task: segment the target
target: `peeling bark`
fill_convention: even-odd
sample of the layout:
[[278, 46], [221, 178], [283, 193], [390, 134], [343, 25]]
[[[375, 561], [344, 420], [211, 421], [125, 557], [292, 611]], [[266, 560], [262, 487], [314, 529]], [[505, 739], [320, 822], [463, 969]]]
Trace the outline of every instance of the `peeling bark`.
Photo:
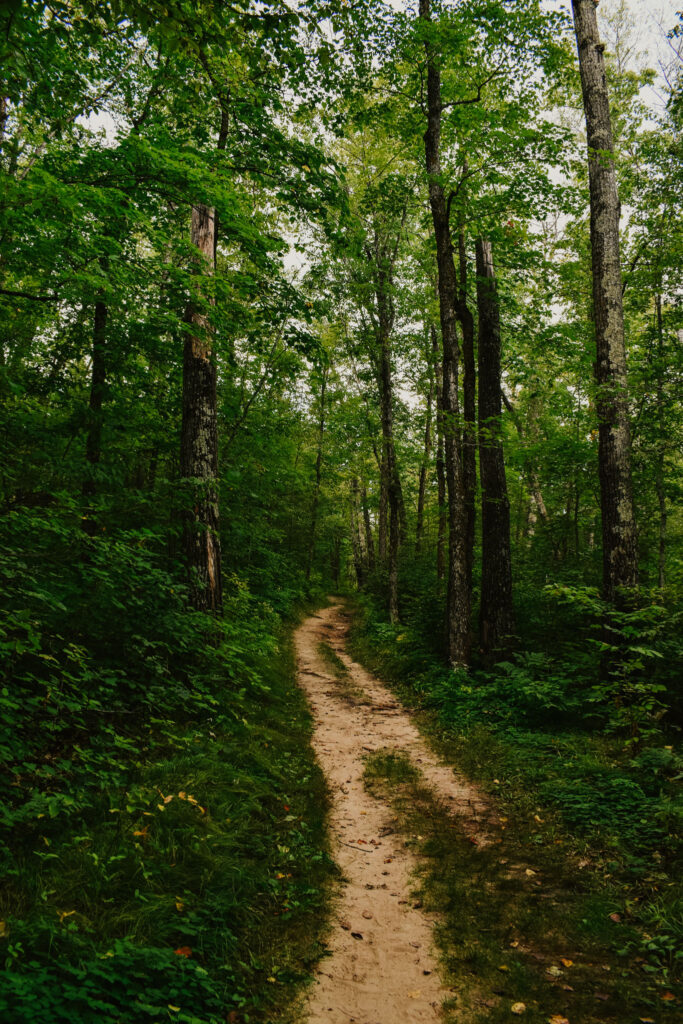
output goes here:
[[[185, 511], [183, 540], [192, 604], [196, 609], [217, 612], [222, 608], [221, 554], [219, 528], [216, 367], [212, 357], [212, 328], [208, 317], [202, 310], [200, 303], [190, 301], [185, 314], [186, 329], [184, 342], [183, 397], [180, 470], [182, 479], [190, 488], [190, 507]], [[202, 204], [192, 207], [191, 240], [197, 251], [197, 260], [204, 272], [212, 273], [214, 268], [214, 211]]]

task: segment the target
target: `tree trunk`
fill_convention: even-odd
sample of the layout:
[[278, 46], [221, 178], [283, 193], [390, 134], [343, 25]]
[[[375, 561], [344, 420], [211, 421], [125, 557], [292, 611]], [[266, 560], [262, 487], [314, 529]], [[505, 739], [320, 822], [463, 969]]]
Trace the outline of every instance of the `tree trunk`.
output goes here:
[[320, 400], [320, 412], [318, 430], [318, 441], [315, 471], [315, 486], [311, 512], [311, 519], [309, 547], [306, 570], [306, 579], [310, 580], [315, 549], [315, 542], [318, 510], [321, 486], [321, 475], [323, 452], [323, 444], [325, 424], [325, 401], [327, 378], [327, 368], [325, 367], [322, 374]]
[[459, 248], [459, 287], [457, 311], [463, 337], [463, 394], [464, 416], [463, 447], [463, 470], [467, 521], [466, 532], [466, 548], [468, 583], [471, 591], [476, 521], [476, 382], [474, 346], [474, 319], [467, 303], [467, 259], [464, 229], [461, 225], [458, 236]]
[[501, 433], [501, 339], [499, 308], [491, 245], [488, 240], [479, 238], [476, 243], [477, 297], [479, 320], [479, 337], [478, 354], [479, 388], [478, 406], [480, 473], [482, 493], [482, 562], [480, 628], [480, 643], [485, 657], [489, 658], [509, 647], [514, 628], [510, 536], [510, 516]]
[[[189, 303], [185, 318], [187, 326], [184, 343], [183, 402], [181, 437], [181, 476], [190, 488], [190, 506], [184, 516], [184, 551], [190, 582], [191, 602], [197, 610], [220, 612], [222, 605], [221, 556], [219, 531], [216, 367], [212, 359], [212, 331], [209, 319], [202, 310], [201, 293], [198, 301]], [[214, 211], [202, 204], [192, 207], [191, 242], [197, 248], [200, 273], [211, 274], [214, 268]]]
[[667, 519], [668, 519], [665, 488], [665, 462], [664, 458], [666, 430], [664, 415], [665, 407], [663, 385], [664, 359], [664, 339], [662, 309], [662, 297], [659, 291], [655, 297], [658, 350], [657, 381], [656, 395], [659, 435], [659, 450], [657, 455], [656, 478], [656, 489], [659, 511], [658, 548], [658, 586], [664, 589], [666, 578]]
[[610, 603], [619, 599], [620, 593], [636, 587], [638, 578], [636, 530], [632, 494], [630, 442], [619, 242], [619, 204], [615, 171], [609, 101], [603, 58], [604, 45], [599, 40], [595, 0], [572, 0], [587, 131], [591, 222], [591, 240], [593, 283], [593, 305], [596, 341], [597, 407], [599, 426], [599, 471], [601, 494], [603, 550], [603, 594]]
[[354, 477], [351, 481], [350, 488], [351, 492], [350, 509], [350, 524], [351, 542], [355, 572], [359, 589], [363, 587], [365, 580], [365, 561], [363, 555], [363, 550], [362, 535], [358, 519], [358, 480]]
[[[448, 491], [449, 541], [446, 629], [448, 659], [452, 666], [465, 666], [469, 663], [471, 598], [467, 567], [467, 513], [463, 467], [458, 437], [459, 398], [458, 393], [459, 349], [456, 325], [457, 283], [446, 198], [441, 180], [440, 148], [442, 103], [440, 72], [430, 42], [425, 41], [427, 63], [427, 128], [424, 134], [426, 168], [429, 180], [429, 195], [437, 252], [439, 304], [443, 352], [443, 411], [445, 454], [445, 472]], [[419, 15], [427, 23], [431, 22], [430, 0], [420, 0]]]
[[365, 483], [361, 480], [361, 499], [365, 537], [365, 543], [367, 555], [368, 570], [373, 571], [375, 567], [375, 559], [374, 542], [367, 496], [367, 491]]
[[424, 453], [420, 469], [418, 494], [415, 551], [420, 554], [424, 529], [424, 514], [426, 491], [426, 485], [431, 455], [432, 443], [431, 437], [432, 429], [432, 406], [434, 386], [433, 377], [430, 373], [430, 382], [427, 397], [427, 405], [424, 436]]
[[446, 499], [446, 490], [443, 425], [443, 377], [442, 362], [439, 358], [438, 349], [438, 340], [436, 328], [432, 326], [431, 331], [434, 365], [437, 417], [436, 415], [437, 443], [435, 466], [437, 481], [438, 513], [437, 556], [437, 580], [443, 580], [445, 573]]
[[89, 400], [89, 427], [86, 442], [86, 459], [88, 463], [88, 471], [83, 487], [83, 495], [92, 497], [96, 491], [95, 473], [101, 458], [102, 434], [102, 414], [106, 385], [106, 334], [108, 311], [106, 303], [100, 299], [95, 303], [92, 342], [91, 381]]

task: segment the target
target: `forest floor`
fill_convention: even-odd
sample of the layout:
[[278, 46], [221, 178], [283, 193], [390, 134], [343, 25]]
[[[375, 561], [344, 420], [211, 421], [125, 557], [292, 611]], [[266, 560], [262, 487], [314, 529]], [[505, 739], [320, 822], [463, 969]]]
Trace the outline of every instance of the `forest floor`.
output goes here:
[[309, 699], [315, 723], [313, 746], [331, 788], [330, 829], [334, 855], [343, 876], [343, 887], [334, 912], [328, 955], [319, 966], [307, 1008], [309, 1022], [335, 1024], [394, 1024], [398, 1021], [425, 1022], [437, 1020], [449, 991], [442, 983], [433, 946], [432, 919], [414, 893], [415, 857], [400, 828], [394, 806], [370, 792], [363, 777], [372, 755], [406, 754], [448, 814], [460, 815], [472, 842], [486, 842], [488, 806], [479, 792], [430, 753], [409, 714], [386, 687], [344, 653], [349, 621], [338, 603], [307, 619], [295, 634], [299, 679]]
[[308, 1024], [421, 1024], [428, 1021], [501, 1022], [515, 1019], [556, 1024], [593, 1024], [668, 1021], [676, 1015], [674, 995], [653, 986], [654, 979], [642, 973], [642, 957], [618, 956], [591, 919], [596, 915], [611, 925], [599, 892], [587, 876], [586, 861], [576, 859], [560, 838], [541, 846], [530, 844], [497, 803], [460, 774], [417, 729], [418, 716], [407, 710], [390, 689], [345, 653], [351, 618], [344, 604], [336, 602], [305, 620], [295, 634], [298, 680], [308, 699], [314, 721], [313, 748], [330, 788], [329, 834], [341, 878], [321, 959], [301, 1012]]

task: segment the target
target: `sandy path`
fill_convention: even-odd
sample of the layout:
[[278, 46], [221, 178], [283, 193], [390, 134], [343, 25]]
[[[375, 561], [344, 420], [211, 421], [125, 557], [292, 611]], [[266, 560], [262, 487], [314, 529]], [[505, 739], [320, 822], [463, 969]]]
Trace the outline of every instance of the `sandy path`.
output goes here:
[[[393, 816], [390, 807], [366, 793], [362, 780], [365, 756], [386, 747], [407, 753], [448, 810], [463, 816], [463, 823], [481, 836], [485, 805], [474, 789], [436, 759], [425, 746], [412, 720], [390, 691], [345, 654], [344, 642], [348, 626], [340, 605], [334, 605], [307, 619], [295, 634], [299, 680], [309, 699], [315, 723], [313, 745], [332, 792], [330, 823], [334, 855], [345, 881], [333, 921], [329, 955], [320, 963], [307, 1005], [308, 1024], [418, 1024], [437, 1021], [447, 991], [440, 982], [432, 940], [430, 918], [411, 897], [411, 873], [416, 863], [403, 838], [393, 833]], [[330, 645], [349, 668], [351, 685], [364, 691], [365, 699], [356, 703], [346, 698], [317, 649], [321, 641]]]

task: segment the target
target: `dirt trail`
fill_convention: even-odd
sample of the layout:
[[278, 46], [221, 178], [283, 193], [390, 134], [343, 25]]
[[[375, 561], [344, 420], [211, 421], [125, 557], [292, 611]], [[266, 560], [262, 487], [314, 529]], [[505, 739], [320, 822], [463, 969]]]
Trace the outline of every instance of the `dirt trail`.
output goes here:
[[[295, 634], [299, 681], [308, 696], [315, 722], [313, 745], [332, 792], [330, 823], [334, 856], [345, 879], [328, 944], [332, 954], [321, 961], [307, 1004], [308, 1024], [417, 1024], [439, 1020], [441, 1004], [448, 994], [440, 980], [432, 944], [431, 919], [411, 897], [411, 875], [416, 863], [404, 840], [393, 832], [394, 818], [390, 807], [366, 793], [362, 779], [365, 757], [387, 747], [407, 754], [448, 811], [462, 816], [464, 826], [482, 836], [486, 805], [475, 789], [438, 761], [426, 747], [408, 713], [385, 686], [347, 656], [343, 647], [349, 624], [340, 605], [334, 605], [307, 619]], [[319, 643], [329, 644], [348, 668], [351, 687], [364, 693], [356, 700], [349, 698], [319, 653]]]

